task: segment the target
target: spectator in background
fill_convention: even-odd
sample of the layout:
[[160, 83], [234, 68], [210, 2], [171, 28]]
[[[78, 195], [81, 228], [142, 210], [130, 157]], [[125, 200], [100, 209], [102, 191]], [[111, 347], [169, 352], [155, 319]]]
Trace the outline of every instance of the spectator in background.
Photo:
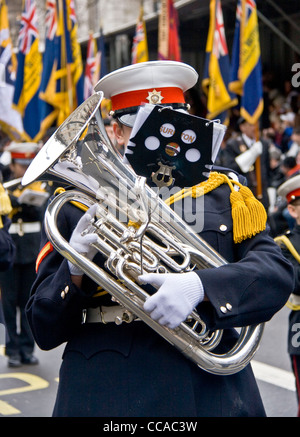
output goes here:
[[295, 113], [293, 112], [288, 112], [285, 114], [280, 115], [280, 119], [282, 123], [282, 130], [283, 132], [280, 146], [282, 153], [287, 153], [289, 150], [291, 146], [291, 137], [293, 132], [295, 117]]
[[262, 138], [258, 141], [256, 141], [256, 136], [255, 125], [248, 123], [244, 118], [240, 118], [238, 122], [240, 133], [238, 136], [230, 138], [227, 142], [222, 154], [223, 165], [238, 172], [247, 178], [248, 186], [256, 196], [258, 186], [256, 170], [256, 160], [260, 156], [261, 168], [262, 196], [260, 199], [267, 210], [268, 210], [269, 202], [267, 190], [269, 185], [270, 171], [269, 142]]
[[281, 166], [281, 170], [284, 175], [285, 175], [285, 179], [287, 179], [296, 174], [299, 173], [300, 169], [300, 164], [297, 164], [296, 158], [293, 156], [287, 156], [287, 157], [283, 159]]
[[296, 157], [296, 162], [297, 160], [297, 155], [299, 154], [300, 148], [300, 126], [298, 126], [293, 129], [293, 132], [291, 136], [291, 145], [289, 151], [287, 152], [287, 156], [292, 156]]
[[280, 151], [275, 147], [274, 147], [269, 150], [270, 161], [270, 181], [269, 186], [271, 187], [278, 188], [279, 185], [284, 182], [285, 178], [285, 174], [283, 172], [281, 167], [282, 159], [282, 155]]
[[282, 153], [276, 147], [272, 147], [269, 152], [270, 158], [270, 177], [268, 189], [269, 202], [269, 206], [268, 213], [270, 214], [276, 212], [277, 194], [277, 190], [278, 186], [282, 184], [285, 180], [285, 175], [282, 171], [281, 166]]
[[265, 140], [269, 141], [281, 151], [280, 146], [282, 139], [283, 132], [282, 131], [282, 125], [280, 119], [280, 117], [276, 115], [272, 115], [274, 116], [270, 116], [270, 122], [271, 124], [269, 128], [265, 129], [262, 131], [262, 135]]

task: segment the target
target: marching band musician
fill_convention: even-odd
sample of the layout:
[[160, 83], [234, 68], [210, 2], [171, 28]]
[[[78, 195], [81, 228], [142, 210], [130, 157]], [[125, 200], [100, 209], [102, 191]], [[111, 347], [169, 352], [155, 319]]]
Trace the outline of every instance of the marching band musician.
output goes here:
[[[207, 373], [185, 357], [142, 321], [135, 319], [129, 323], [116, 324], [115, 320], [121, 310], [105, 290], [101, 290], [75, 265], [63, 258], [53, 247], [43, 229], [40, 252], [37, 262], [37, 276], [27, 308], [27, 314], [35, 339], [41, 348], [48, 350], [66, 342], [59, 378], [59, 386], [53, 416], [150, 417], [265, 416], [265, 411], [250, 365], [235, 375], [220, 376]], [[225, 329], [221, 347], [225, 352], [235, 341], [234, 327], [260, 323], [269, 320], [285, 303], [293, 286], [293, 268], [282, 255], [280, 249], [268, 235], [264, 216], [261, 230], [254, 230], [249, 222], [248, 235], [241, 235], [234, 242], [233, 229], [239, 228], [238, 217], [232, 218], [233, 208], [229, 199], [231, 191], [228, 183], [222, 183], [204, 194], [204, 228], [200, 235], [229, 262], [225, 266], [186, 273], [144, 274], [139, 278], [140, 282], [159, 286], [158, 291], [146, 300], [145, 309], [154, 320], [173, 329], [187, 318], [194, 306], [210, 329]], [[149, 103], [171, 106], [179, 110], [185, 110], [184, 92], [196, 84], [198, 76], [194, 69], [184, 63], [168, 61], [151, 61], [135, 64], [112, 72], [98, 82], [96, 89], [104, 92], [104, 96], [111, 99], [115, 119], [114, 132], [119, 145], [128, 144], [137, 111], [141, 105]], [[61, 233], [77, 251], [102, 266], [104, 260], [91, 244], [95, 241], [97, 235], [84, 232], [95, 212], [94, 206], [84, 213], [74, 205], [65, 204], [58, 216], [57, 225]], [[216, 178], [222, 178], [221, 173], [215, 173]], [[138, 162], [146, 167], [148, 162]]]
[[[9, 229], [11, 222], [8, 218], [7, 214], [11, 212], [12, 208], [10, 200], [2, 184], [0, 182], [0, 273], [8, 269], [12, 266], [14, 260], [15, 252], [15, 246], [11, 236], [9, 233]], [[1, 324], [5, 325], [2, 305], [1, 292], [0, 295], [0, 327], [1, 329]]]
[[300, 344], [299, 340], [300, 306], [300, 176], [299, 174], [290, 178], [278, 187], [278, 195], [286, 199], [288, 211], [295, 222], [293, 229], [282, 235], [277, 236], [275, 240], [280, 246], [285, 257], [293, 264], [295, 275], [295, 286], [286, 305], [291, 311], [289, 317], [288, 340], [288, 345], [287, 349], [290, 357], [292, 369], [294, 374], [296, 387], [298, 408], [297, 416], [300, 417]]
[[[24, 364], [37, 364], [39, 360], [33, 355], [34, 341], [25, 313], [25, 307], [30, 294], [30, 290], [35, 278], [35, 262], [39, 249], [41, 227], [47, 194], [41, 182], [36, 182], [25, 188], [21, 186], [20, 179], [39, 150], [39, 144], [28, 142], [23, 143], [11, 142], [5, 152], [10, 154], [10, 168], [12, 177], [11, 186], [7, 191], [13, 208], [9, 214], [11, 221], [9, 232], [16, 248], [16, 252], [11, 268], [0, 274], [0, 282], [2, 294], [2, 301], [7, 335], [5, 349], [9, 367], [18, 367]], [[18, 331], [18, 325], [20, 325], [20, 331]], [[20, 323], [16, 321], [20, 318]]]

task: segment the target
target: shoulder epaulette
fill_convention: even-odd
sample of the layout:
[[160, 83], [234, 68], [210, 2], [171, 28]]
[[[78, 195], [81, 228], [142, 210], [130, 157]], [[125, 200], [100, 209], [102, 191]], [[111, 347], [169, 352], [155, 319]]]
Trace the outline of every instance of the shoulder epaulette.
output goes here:
[[[286, 235], [281, 235], [274, 238], [274, 240], [281, 248], [286, 247], [289, 251], [299, 264], [300, 264], [300, 256], [298, 252], [290, 240]], [[294, 311], [300, 311], [299, 296], [293, 293], [291, 293], [288, 300], [285, 305], [290, 309]]]
[[300, 265], [300, 256], [298, 252], [290, 240], [286, 235], [281, 235], [276, 237], [275, 236], [274, 240], [278, 245], [282, 247], [282, 246], [286, 247], [297, 261]]
[[[69, 203], [71, 203], [78, 208], [85, 212], [88, 210], [88, 206], [78, 201], [72, 201]], [[66, 191], [66, 189], [62, 187], [58, 187], [55, 191], [54, 194], [54, 196], [58, 195]]]

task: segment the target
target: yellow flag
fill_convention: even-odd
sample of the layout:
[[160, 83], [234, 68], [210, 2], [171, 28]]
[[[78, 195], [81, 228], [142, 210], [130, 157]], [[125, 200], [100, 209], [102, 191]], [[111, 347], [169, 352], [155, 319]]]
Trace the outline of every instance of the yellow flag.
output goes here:
[[143, 16], [143, 7], [141, 6], [135, 34], [133, 41], [132, 52], [132, 64], [142, 62], [146, 62], [149, 60], [148, 55], [148, 49], [147, 40], [146, 27], [145, 22]]
[[230, 64], [225, 32], [223, 16], [221, 5], [221, 0], [211, 0], [210, 5], [210, 22], [206, 50], [206, 57], [202, 85], [203, 89], [207, 96], [207, 118], [212, 119], [219, 118], [221, 122], [227, 124], [228, 120], [227, 110], [237, 104], [238, 100], [229, 92], [228, 88]]

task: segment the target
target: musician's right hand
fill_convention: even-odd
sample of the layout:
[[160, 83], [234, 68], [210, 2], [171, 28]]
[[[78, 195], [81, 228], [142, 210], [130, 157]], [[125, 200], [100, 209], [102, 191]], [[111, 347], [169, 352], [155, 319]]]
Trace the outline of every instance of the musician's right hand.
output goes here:
[[149, 313], [152, 318], [161, 324], [173, 329], [183, 322], [192, 311], [204, 298], [204, 291], [202, 283], [198, 275], [194, 272], [188, 272], [186, 273], [168, 273], [164, 274], [152, 273], [140, 275], [138, 278], [140, 283], [145, 283], [150, 284], [159, 288], [157, 292], [147, 299], [144, 305], [144, 309]]

